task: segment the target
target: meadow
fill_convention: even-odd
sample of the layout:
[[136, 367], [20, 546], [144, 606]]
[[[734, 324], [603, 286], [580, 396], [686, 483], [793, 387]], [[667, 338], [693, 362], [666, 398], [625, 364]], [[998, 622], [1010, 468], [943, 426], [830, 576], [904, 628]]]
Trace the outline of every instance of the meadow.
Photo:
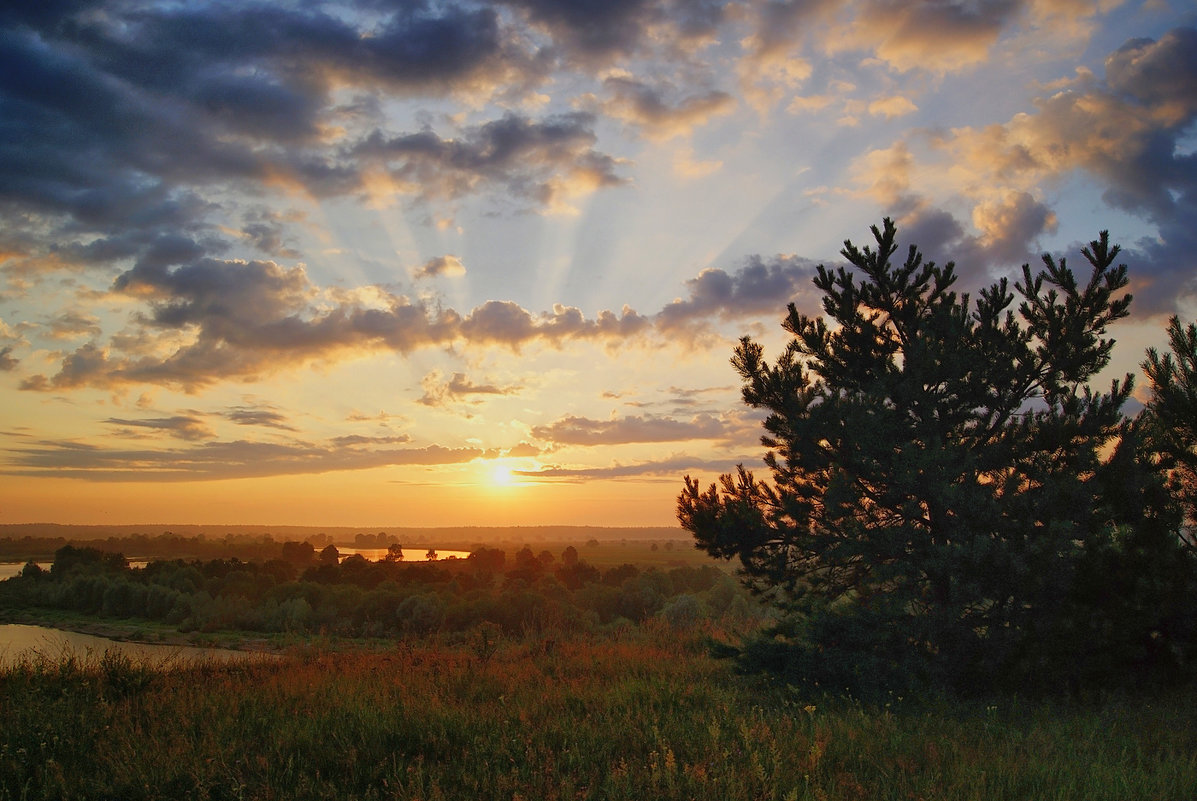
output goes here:
[[159, 562], [137, 570], [97, 549], [60, 549], [54, 567], [0, 582], [0, 617], [155, 641], [268, 647], [272, 655], [237, 663], [141, 663], [116, 654], [33, 654], [0, 670], [0, 801], [11, 799], [637, 799], [924, 799], [1153, 799], [1189, 801], [1197, 796], [1197, 687], [1182, 687], [1135, 695], [1095, 694], [1067, 699], [888, 697], [864, 704], [829, 689], [798, 689], [764, 676], [737, 673], [734, 661], [714, 658], [712, 643], [734, 642], [768, 617], [728, 574], [688, 549], [629, 542], [577, 543], [578, 562], [551, 556], [563, 542], [500, 561], [501, 549], [479, 549], [471, 560], [409, 566], [349, 560], [302, 565], [225, 559]]
[[117, 657], [29, 659], [0, 675], [0, 799], [720, 799], [981, 799], [1192, 800], [1197, 781], [1197, 695], [1190, 688], [1147, 699], [1113, 697], [1090, 702], [968, 701], [893, 697], [883, 704], [865, 705], [832, 695], [805, 694], [758, 677], [741, 676], [707, 654], [701, 630], [681, 632], [659, 620], [629, 628], [557, 639], [510, 637], [486, 627], [456, 642], [337, 643], [319, 639], [291, 648], [282, 660], [229, 665], [195, 664], [162, 669]]

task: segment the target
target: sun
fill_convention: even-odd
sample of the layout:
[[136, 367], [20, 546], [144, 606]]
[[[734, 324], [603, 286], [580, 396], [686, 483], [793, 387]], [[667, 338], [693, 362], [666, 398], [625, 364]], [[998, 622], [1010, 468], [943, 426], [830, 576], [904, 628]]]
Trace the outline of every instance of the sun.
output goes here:
[[490, 480], [491, 484], [497, 486], [510, 486], [515, 482], [515, 478], [510, 467], [504, 464], [496, 464], [492, 469]]

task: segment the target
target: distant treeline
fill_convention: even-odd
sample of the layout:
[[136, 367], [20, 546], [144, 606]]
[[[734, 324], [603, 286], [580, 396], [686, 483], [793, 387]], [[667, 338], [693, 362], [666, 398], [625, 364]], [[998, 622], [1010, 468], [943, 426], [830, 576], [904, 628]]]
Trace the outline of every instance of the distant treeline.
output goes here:
[[257, 535], [232, 535], [219, 539], [211, 539], [203, 535], [185, 536], [168, 531], [158, 535], [135, 533], [82, 540], [60, 537], [27, 536], [0, 538], [0, 562], [49, 561], [61, 549], [69, 545], [91, 548], [105, 552], [127, 554], [137, 559], [174, 558], [199, 559], [214, 559], [234, 556], [246, 560], [268, 560], [279, 554], [279, 543], [269, 536]]
[[66, 544], [57, 551], [49, 571], [30, 562], [19, 576], [0, 582], [0, 610], [59, 609], [108, 618], [158, 620], [185, 632], [235, 630], [269, 633], [319, 633], [357, 637], [425, 636], [436, 632], [465, 632], [484, 624], [501, 628], [506, 633], [584, 631], [625, 621], [636, 623], [658, 615], [677, 627], [688, 627], [710, 618], [752, 619], [761, 610], [733, 578], [714, 566], [641, 569], [629, 563], [602, 571], [583, 560], [572, 545], [558, 554], [525, 546], [509, 561], [504, 550], [479, 547], [467, 559], [420, 563], [401, 563], [397, 549], [390, 559], [374, 562], [355, 554], [341, 561], [334, 546], [318, 551], [309, 543], [285, 542], [262, 559], [153, 560], [144, 569], [130, 569], [122, 553]]
[[[269, 531], [234, 531], [221, 534], [205, 533], [194, 526], [154, 533], [120, 527], [31, 525], [0, 527], [0, 562], [49, 561], [58, 550], [68, 544], [125, 554], [134, 559], [145, 560], [160, 558], [209, 559], [233, 557], [248, 561], [269, 560], [278, 554], [279, 543], [287, 541], [307, 542], [319, 548], [334, 544], [362, 549], [384, 549], [396, 543], [450, 547], [453, 542], [468, 550], [478, 543], [494, 544], [505, 541], [527, 542], [540, 541], [568, 542], [630, 540], [688, 541], [689, 537], [681, 529], [659, 528], [606, 528], [584, 527], [390, 529], [382, 531], [336, 530], [329, 531], [298, 527], [286, 527]], [[68, 533], [52, 533], [61, 529]]]

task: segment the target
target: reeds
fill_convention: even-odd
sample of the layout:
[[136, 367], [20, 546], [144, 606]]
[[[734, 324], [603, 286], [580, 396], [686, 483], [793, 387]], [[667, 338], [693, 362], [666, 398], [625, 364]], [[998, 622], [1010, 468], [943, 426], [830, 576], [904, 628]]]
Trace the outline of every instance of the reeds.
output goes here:
[[27, 661], [0, 674], [0, 799], [65, 798], [162, 799], [666, 799], [1087, 799], [1191, 799], [1197, 786], [1197, 693], [1184, 690], [1163, 700], [1115, 699], [1085, 706], [1016, 702], [952, 704], [924, 699], [892, 699], [888, 705], [866, 706], [841, 699], [802, 696], [791, 689], [732, 674], [727, 664], [706, 657], [693, 637], [659, 625], [552, 641], [507, 638], [483, 654], [468, 641], [450, 646], [432, 642], [380, 650], [298, 650], [285, 660], [156, 669], [116, 658]]

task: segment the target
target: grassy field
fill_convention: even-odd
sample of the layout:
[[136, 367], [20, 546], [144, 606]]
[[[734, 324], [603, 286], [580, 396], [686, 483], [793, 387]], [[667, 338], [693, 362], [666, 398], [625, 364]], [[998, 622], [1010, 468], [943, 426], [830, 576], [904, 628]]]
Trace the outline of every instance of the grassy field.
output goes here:
[[1110, 699], [1081, 706], [1010, 701], [953, 705], [929, 699], [894, 698], [881, 707], [800, 695], [792, 690], [731, 673], [729, 665], [708, 658], [698, 637], [650, 623], [634, 629], [566, 639], [499, 639], [475, 633], [453, 642], [400, 643], [389, 647], [295, 647], [283, 661], [160, 670], [115, 658], [29, 662], [0, 674], [0, 799], [85, 798], [140, 799], [720, 799], [1082, 799], [1191, 801], [1197, 794], [1197, 692], [1188, 690], [1153, 699]]

